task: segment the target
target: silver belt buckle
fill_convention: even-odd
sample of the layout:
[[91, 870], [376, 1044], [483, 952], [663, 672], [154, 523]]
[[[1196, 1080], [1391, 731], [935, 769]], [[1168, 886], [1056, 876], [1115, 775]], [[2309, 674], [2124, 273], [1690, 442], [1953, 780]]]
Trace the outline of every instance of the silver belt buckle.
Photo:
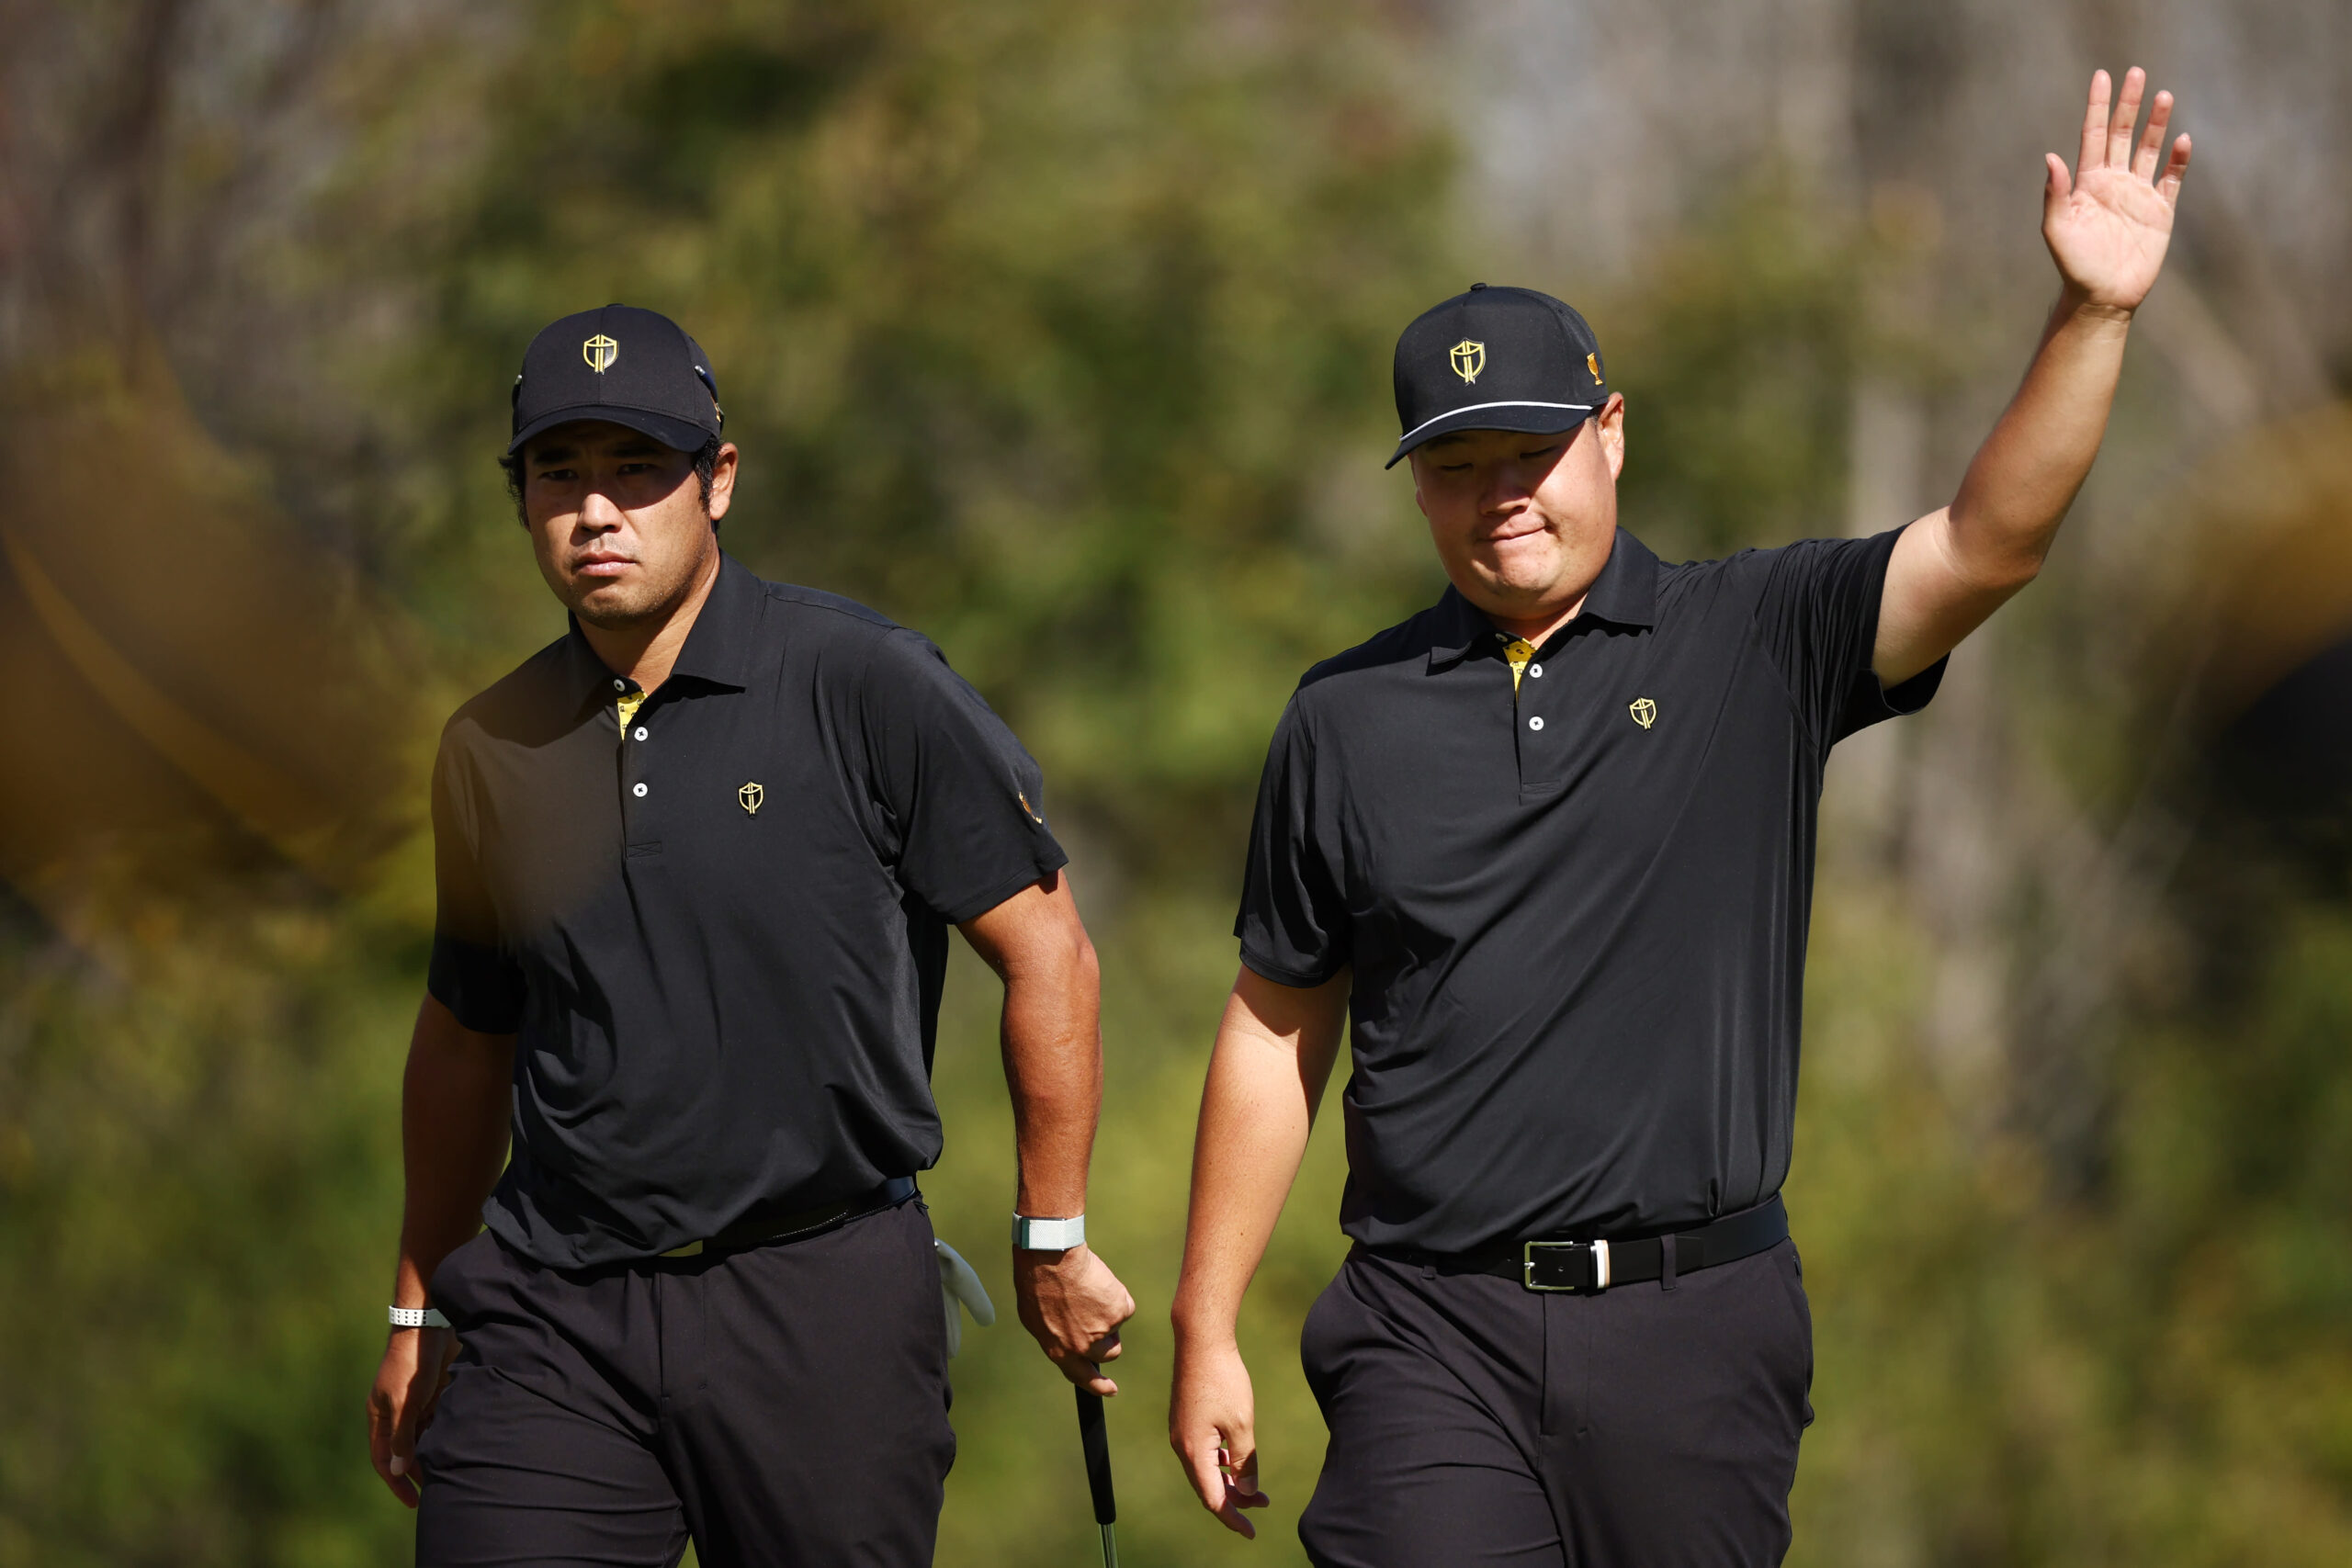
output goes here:
[[[1611, 1282], [1610, 1244], [1604, 1239], [1588, 1243], [1530, 1241], [1522, 1245], [1522, 1282], [1527, 1291], [1547, 1293], [1599, 1293], [1608, 1289]], [[1558, 1254], [1569, 1258], [1590, 1257], [1589, 1284], [1573, 1280], [1565, 1284], [1539, 1280], [1537, 1276], [1539, 1252], [1548, 1257]]]

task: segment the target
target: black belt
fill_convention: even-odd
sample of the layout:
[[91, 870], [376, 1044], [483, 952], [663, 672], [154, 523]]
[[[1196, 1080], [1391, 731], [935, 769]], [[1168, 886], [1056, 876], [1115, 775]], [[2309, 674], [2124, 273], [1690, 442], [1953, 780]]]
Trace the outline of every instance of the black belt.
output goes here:
[[1784, 1205], [1777, 1194], [1760, 1205], [1718, 1219], [1694, 1231], [1620, 1240], [1542, 1238], [1503, 1244], [1460, 1254], [1440, 1254], [1398, 1247], [1365, 1247], [1373, 1256], [1417, 1266], [1433, 1267], [1441, 1274], [1477, 1273], [1512, 1280], [1532, 1292], [1597, 1293], [1612, 1286], [1657, 1280], [1726, 1263], [1767, 1251], [1790, 1235]]
[[662, 1254], [664, 1258], [686, 1258], [716, 1252], [736, 1251], [803, 1239], [899, 1205], [916, 1195], [916, 1183], [911, 1177], [899, 1177], [851, 1200], [815, 1208], [790, 1211], [758, 1205], [713, 1237], [693, 1242]]

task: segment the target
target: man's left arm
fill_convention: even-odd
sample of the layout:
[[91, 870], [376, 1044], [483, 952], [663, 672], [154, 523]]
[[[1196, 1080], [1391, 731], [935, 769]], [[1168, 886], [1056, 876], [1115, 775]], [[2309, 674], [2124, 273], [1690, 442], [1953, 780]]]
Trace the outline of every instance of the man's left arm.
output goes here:
[[2096, 457], [2117, 386], [2131, 319], [2160, 273], [2191, 147], [2185, 135], [2163, 146], [2173, 102], [2169, 93], [2156, 94], [2144, 134], [2132, 142], [2146, 78], [2133, 67], [2110, 114], [2109, 74], [2093, 76], [2076, 171], [2071, 181], [2064, 159], [2048, 154], [2042, 234], [2062, 276], [2062, 292], [2022, 385], [1970, 465], [1953, 502], [1904, 531], [1888, 564], [1871, 666], [1889, 688], [1931, 667], [2037, 574], [2064, 516]]
[[[1085, 1212], [1088, 1169], [1101, 1100], [1100, 982], [1096, 955], [1070, 895], [1067, 875], [1057, 873], [958, 926], [976, 952], [1005, 983], [1001, 1044], [1014, 1115], [1018, 1168], [1017, 1213], [1035, 1217], [1071, 1217]], [[1102, 1395], [1118, 1392], [1100, 1365], [1121, 1355], [1118, 1327], [1135, 1313], [1135, 1300], [1107, 1266], [1082, 1244], [1064, 1251], [1014, 1251], [1012, 1273], [1020, 1319], [1051, 1359], [1072, 1382]]]

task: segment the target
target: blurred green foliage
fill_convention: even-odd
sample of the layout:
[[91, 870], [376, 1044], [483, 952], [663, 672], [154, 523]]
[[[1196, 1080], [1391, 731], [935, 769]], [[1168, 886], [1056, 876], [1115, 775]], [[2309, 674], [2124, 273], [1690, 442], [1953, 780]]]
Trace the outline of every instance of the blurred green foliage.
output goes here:
[[[1111, 1416], [1128, 1562], [1291, 1562], [1322, 1438], [1295, 1362], [1297, 1324], [1339, 1258], [1337, 1140], [1319, 1134], [1244, 1317], [1273, 1506], [1247, 1547], [1201, 1516], [1163, 1446], [1167, 1329], [1200, 1070], [1235, 960], [1228, 931], [1241, 835], [1265, 736], [1299, 671], [1427, 602], [1439, 586], [1400, 471], [1383, 476], [1393, 333], [1491, 260], [1464, 236], [1442, 106], [1406, 85], [1425, 39], [1410, 17], [1331, 4], [1103, 7], [1070, 1], [663, 6], [610, 1], [523, 11], [500, 46], [418, 75], [342, 155], [298, 286], [329, 299], [404, 279], [417, 302], [398, 330], [321, 369], [380, 422], [346, 449], [352, 555], [404, 620], [421, 706], [442, 711], [560, 631], [493, 468], [521, 345], [548, 318], [614, 299], [670, 311], [710, 350], [746, 477], [724, 538], [755, 570], [856, 595], [934, 637], [1039, 754], [1105, 968], [1108, 1089], [1091, 1229], [1141, 1301]], [[1820, 1371], [1797, 1496], [1797, 1562], [1850, 1564], [2340, 1562], [2352, 1553], [2352, 1261], [2343, 1150], [2352, 1137], [2352, 916], [2261, 883], [2211, 879], [2213, 925], [2246, 927], [2241, 964], [2113, 1020], [2105, 1174], [2089, 1189], [2052, 1184], [2032, 1137], [1977, 1116], [1925, 1043], [1929, 942], [1882, 881], [1832, 868], [1815, 919], [1799, 1155], [1790, 1192], [1816, 1314]], [[409, 1523], [367, 1467], [361, 1418], [398, 1214], [397, 1075], [424, 966], [427, 866], [415, 836], [357, 895], [256, 883], [164, 898], [134, 886], [85, 889], [74, 945], [28, 903], [0, 907], [0, 1564], [312, 1564], [404, 1562]], [[1587, 303], [1634, 409], [1625, 518], [1669, 553], [1709, 553], [1841, 526], [1849, 386], [1881, 342], [1860, 306], [1874, 253], [1782, 181], [1736, 190], [1615, 297]], [[965, 1337], [943, 1563], [1084, 1562], [1093, 1552], [1067, 1389], [1012, 1323]], [[991, 982], [958, 956], [938, 1057], [948, 1152], [925, 1183], [938, 1225], [1010, 1304], [1001, 1238], [1012, 1177]], [[409, 737], [413, 798], [433, 738]]]

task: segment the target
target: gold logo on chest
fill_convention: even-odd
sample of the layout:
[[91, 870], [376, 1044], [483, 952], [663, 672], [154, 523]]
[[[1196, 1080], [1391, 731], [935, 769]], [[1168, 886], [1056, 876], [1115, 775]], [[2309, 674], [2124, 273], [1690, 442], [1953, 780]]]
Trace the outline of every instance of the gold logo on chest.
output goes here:
[[1638, 697], [1629, 705], [1629, 713], [1637, 725], [1647, 731], [1654, 724], [1657, 716], [1657, 705], [1653, 700], [1646, 697]]
[[763, 803], [764, 794], [763, 786], [754, 781], [743, 784], [738, 791], [738, 799], [747, 815], [756, 815]]

